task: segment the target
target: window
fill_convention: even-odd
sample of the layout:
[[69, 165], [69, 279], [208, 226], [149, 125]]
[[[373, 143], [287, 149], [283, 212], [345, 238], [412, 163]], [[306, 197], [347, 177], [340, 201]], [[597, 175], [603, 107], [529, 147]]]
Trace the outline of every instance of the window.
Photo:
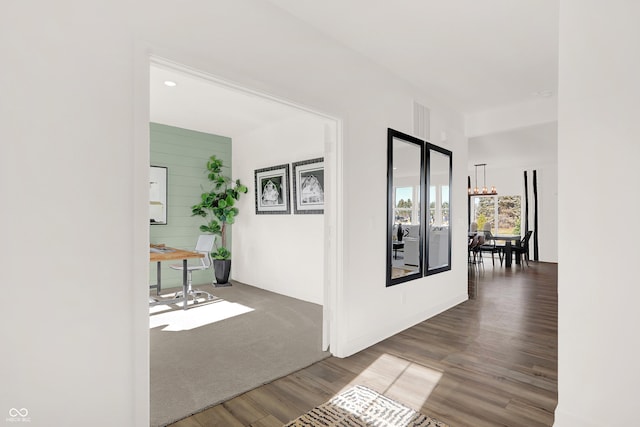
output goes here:
[[394, 207], [395, 223], [399, 223], [409, 225], [414, 225], [419, 224], [419, 206], [420, 208], [419, 192], [417, 187], [395, 187], [395, 200]]
[[484, 224], [488, 223], [492, 224], [492, 230], [495, 230], [495, 223], [494, 219], [496, 215], [495, 213], [496, 207], [496, 200], [497, 196], [482, 196], [482, 197], [473, 197], [473, 213], [472, 217], [474, 222], [476, 222], [479, 230], [483, 230]]
[[517, 195], [512, 195], [508, 196], [473, 196], [472, 207], [472, 220], [476, 222], [478, 226], [478, 230], [482, 230], [486, 222], [492, 224], [492, 232], [495, 234], [519, 235], [521, 231], [521, 196]]
[[521, 235], [521, 196], [502, 196], [497, 198], [498, 200], [498, 223], [497, 234], [508, 234]]
[[[432, 185], [429, 190], [430, 194], [429, 200], [431, 200], [429, 208], [429, 225], [444, 226], [449, 226], [449, 185], [444, 185], [436, 186]], [[437, 191], [438, 188], [441, 191]]]

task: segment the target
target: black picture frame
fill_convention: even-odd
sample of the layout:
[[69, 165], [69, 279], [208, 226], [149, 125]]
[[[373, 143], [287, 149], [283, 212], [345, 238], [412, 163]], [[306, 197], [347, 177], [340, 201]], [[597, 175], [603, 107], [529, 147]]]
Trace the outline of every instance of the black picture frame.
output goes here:
[[168, 225], [168, 168], [163, 166], [157, 166], [151, 165], [149, 175], [149, 217], [150, 225]]
[[265, 168], [256, 169], [254, 173], [255, 201], [256, 214], [291, 214], [290, 197], [290, 187], [289, 164], [284, 164]]
[[324, 157], [301, 161], [292, 163], [293, 183], [293, 205], [295, 214], [324, 214], [324, 191], [325, 187], [324, 180]]

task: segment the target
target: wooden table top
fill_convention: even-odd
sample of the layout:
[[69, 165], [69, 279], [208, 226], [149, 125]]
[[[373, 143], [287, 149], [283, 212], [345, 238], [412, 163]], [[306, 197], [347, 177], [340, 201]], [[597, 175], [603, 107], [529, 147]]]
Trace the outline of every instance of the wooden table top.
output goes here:
[[151, 248], [157, 248], [166, 252], [154, 252], [150, 251], [150, 262], [160, 261], [179, 260], [193, 258], [203, 258], [204, 254], [197, 252], [178, 249], [164, 246], [165, 245], [150, 245]]

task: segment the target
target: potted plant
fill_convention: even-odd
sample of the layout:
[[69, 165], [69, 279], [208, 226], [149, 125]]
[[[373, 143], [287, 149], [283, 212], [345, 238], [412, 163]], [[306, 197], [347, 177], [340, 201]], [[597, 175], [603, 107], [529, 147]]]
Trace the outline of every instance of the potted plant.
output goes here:
[[192, 216], [200, 216], [206, 218], [208, 223], [200, 226], [200, 231], [220, 236], [220, 244], [215, 251], [211, 253], [213, 260], [216, 282], [216, 286], [230, 286], [228, 282], [231, 264], [231, 252], [227, 247], [226, 230], [227, 224], [233, 224], [239, 211], [234, 202], [239, 200], [241, 194], [247, 193], [248, 189], [237, 180], [234, 182], [222, 173], [223, 162], [214, 155], [207, 161], [208, 180], [213, 184], [211, 190], [201, 194], [201, 201], [192, 207]]

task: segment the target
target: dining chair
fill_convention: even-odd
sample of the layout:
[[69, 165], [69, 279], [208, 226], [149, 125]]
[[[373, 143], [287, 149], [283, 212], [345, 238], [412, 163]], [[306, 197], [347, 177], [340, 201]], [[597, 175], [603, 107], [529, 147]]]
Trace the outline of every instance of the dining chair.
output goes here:
[[529, 241], [533, 233], [532, 229], [525, 232], [525, 236], [521, 239], [520, 244], [516, 245], [511, 248], [512, 252], [516, 256], [520, 257], [520, 265], [524, 265], [525, 260], [528, 267], [529, 265]]
[[[206, 295], [207, 300], [211, 300], [215, 297], [208, 292], [192, 288], [192, 275], [193, 271], [200, 271], [210, 269], [212, 266], [211, 252], [212, 252], [215, 240], [215, 235], [199, 235], [194, 251], [204, 254], [204, 258], [198, 258], [198, 264], [187, 265], [187, 293], [186, 298], [192, 296], [195, 304], [199, 295]], [[183, 271], [183, 264], [175, 264], [170, 266], [171, 269]], [[180, 291], [176, 293], [176, 297], [181, 297], [184, 292]]]
[[468, 263], [470, 264], [475, 263], [474, 254], [475, 256], [474, 250], [478, 243], [478, 239], [477, 234], [473, 235], [472, 236], [470, 232], [469, 234], [468, 241]]
[[503, 262], [503, 252], [501, 247], [496, 245], [496, 243], [491, 231], [491, 223], [485, 223], [483, 227], [483, 232], [485, 240], [484, 244], [480, 245], [479, 249], [480, 253], [484, 252], [491, 253], [492, 259], [492, 265], [495, 266], [495, 254], [498, 254], [501, 267]]
[[480, 233], [476, 233], [469, 241], [468, 249], [469, 251], [469, 263], [474, 264], [478, 264], [483, 263], [482, 255], [479, 249], [485, 243], [485, 239], [484, 234]]

